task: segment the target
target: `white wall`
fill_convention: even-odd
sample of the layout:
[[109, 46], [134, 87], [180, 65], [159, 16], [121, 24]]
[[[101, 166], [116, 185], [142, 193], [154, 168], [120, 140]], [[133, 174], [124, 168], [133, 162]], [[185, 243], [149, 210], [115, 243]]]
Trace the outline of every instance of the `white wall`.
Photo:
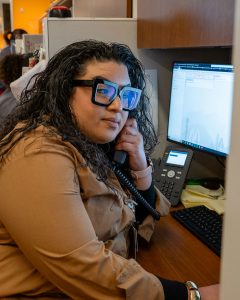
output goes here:
[[133, 52], [137, 54], [137, 20], [129, 18], [77, 18], [43, 18], [43, 25], [44, 47], [46, 51], [46, 56], [48, 60], [50, 58], [59, 50], [69, 44], [74, 42], [86, 39], [94, 39], [106, 41], [126, 43], [131, 48]]
[[223, 244], [222, 266], [221, 271], [221, 300], [240, 299], [240, 285], [239, 281], [240, 275], [240, 236], [239, 232], [240, 228], [240, 194], [239, 190], [240, 152], [240, 77], [240, 0], [236, 0], [235, 18], [234, 37], [233, 60], [235, 71], [235, 90], [233, 110], [232, 135], [231, 149], [228, 161], [226, 179], [227, 186], [226, 187], [227, 191], [226, 210], [224, 227]]

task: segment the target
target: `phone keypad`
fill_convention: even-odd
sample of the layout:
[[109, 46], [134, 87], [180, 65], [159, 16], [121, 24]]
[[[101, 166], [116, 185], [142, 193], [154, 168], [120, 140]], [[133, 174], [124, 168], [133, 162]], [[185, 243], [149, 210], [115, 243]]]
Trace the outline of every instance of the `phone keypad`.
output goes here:
[[161, 183], [160, 188], [160, 190], [167, 198], [171, 196], [174, 189], [174, 187], [175, 183], [172, 181], [163, 180]]

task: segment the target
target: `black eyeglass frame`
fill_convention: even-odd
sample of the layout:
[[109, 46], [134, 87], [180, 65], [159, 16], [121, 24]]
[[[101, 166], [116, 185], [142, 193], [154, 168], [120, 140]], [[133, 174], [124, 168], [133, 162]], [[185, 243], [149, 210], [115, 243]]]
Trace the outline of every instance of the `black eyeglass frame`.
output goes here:
[[[126, 88], [132, 88], [130, 89], [136, 92], [137, 90], [139, 93], [137, 104], [132, 108], [131, 109], [123, 108], [124, 111], [130, 111], [134, 110], [139, 102], [141, 96], [142, 90], [137, 88], [134, 88], [130, 86], [125, 86], [120, 89], [118, 85], [118, 84], [102, 79], [96, 78], [98, 79], [88, 80], [82, 80], [74, 79], [72, 82], [72, 86], [75, 87], [92, 87], [92, 95], [91, 99], [92, 103], [96, 104], [97, 105], [106, 107], [111, 105], [111, 103], [117, 98], [115, 97], [119, 96], [121, 100], [121, 92]], [[114, 87], [116, 92], [109, 103], [108, 104], [100, 103], [95, 100], [95, 96], [97, 88], [97, 85], [101, 83], [102, 84], [106, 84], [111, 86]]]

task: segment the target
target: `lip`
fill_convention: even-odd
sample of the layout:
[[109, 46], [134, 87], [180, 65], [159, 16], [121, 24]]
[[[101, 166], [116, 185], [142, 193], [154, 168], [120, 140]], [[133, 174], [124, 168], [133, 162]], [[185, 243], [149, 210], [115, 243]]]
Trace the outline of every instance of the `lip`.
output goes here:
[[107, 123], [110, 127], [115, 128], [119, 127], [120, 123], [120, 120], [115, 118], [104, 118], [103, 121]]

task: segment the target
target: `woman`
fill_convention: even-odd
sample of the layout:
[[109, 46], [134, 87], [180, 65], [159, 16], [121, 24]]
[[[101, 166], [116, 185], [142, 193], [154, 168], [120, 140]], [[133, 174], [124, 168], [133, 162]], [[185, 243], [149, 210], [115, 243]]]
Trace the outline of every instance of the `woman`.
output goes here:
[[[153, 187], [151, 169], [146, 156], [150, 155], [157, 141], [149, 114], [149, 100], [145, 94], [145, 86], [142, 66], [127, 46], [90, 40], [75, 43], [68, 46], [55, 55], [49, 62], [45, 70], [38, 75], [32, 89], [22, 94], [20, 107], [9, 119], [0, 137], [1, 166], [0, 173], [0, 215], [1, 225], [0, 268], [1, 296], [47, 296], [77, 299], [188, 299], [188, 290], [185, 284], [160, 279], [144, 270], [133, 258], [129, 258], [136, 249], [136, 232], [148, 241], [153, 231], [154, 221], [152, 214], [158, 219], [158, 213], [155, 208], [163, 215], [168, 213], [169, 202]], [[124, 184], [119, 182], [113, 170], [119, 170], [134, 184], [140, 195], [148, 199], [150, 210], [141, 202], [135, 205], [140, 196], [134, 198]], [[124, 151], [127, 155], [127, 159], [120, 167], [113, 159], [115, 151]], [[201, 299], [218, 299], [206, 297]]]

